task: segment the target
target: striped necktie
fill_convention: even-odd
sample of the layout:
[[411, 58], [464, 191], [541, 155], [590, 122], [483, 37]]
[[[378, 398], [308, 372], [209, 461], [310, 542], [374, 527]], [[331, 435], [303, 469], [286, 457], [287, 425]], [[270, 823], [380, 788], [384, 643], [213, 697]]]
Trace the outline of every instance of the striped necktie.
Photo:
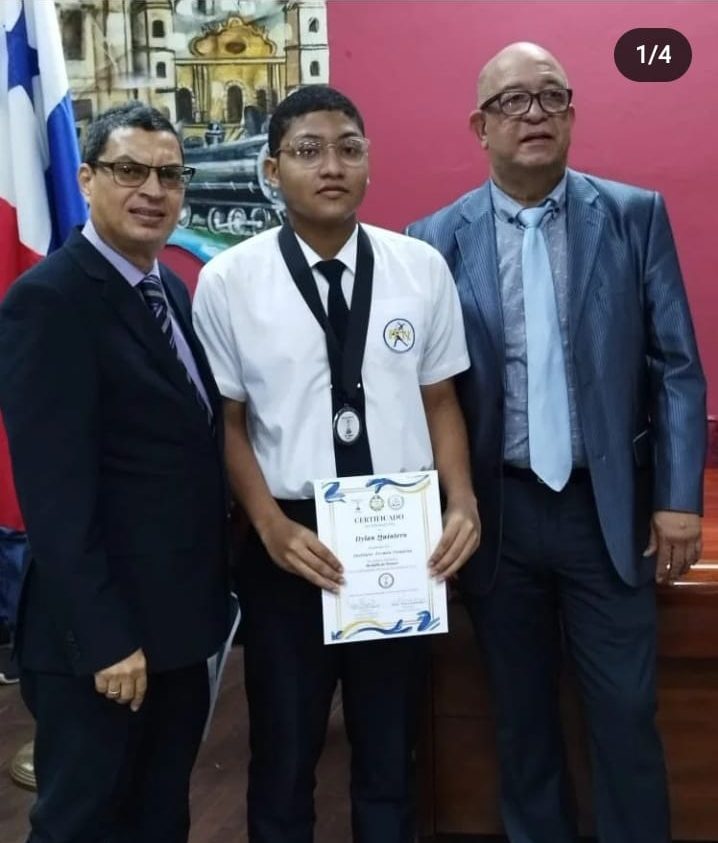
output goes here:
[[172, 349], [176, 351], [176, 346], [166, 297], [159, 277], [153, 274], [148, 274], [139, 282], [138, 287], [146, 303], [160, 326], [162, 332], [167, 339]]
[[193, 394], [203, 409], [209, 424], [213, 429], [213, 420], [212, 413], [192, 377], [178, 353], [173, 331], [168, 304], [160, 278], [154, 274], [147, 274], [137, 286], [143, 298], [159, 325], [161, 330], [181, 364], [188, 382], [192, 388]]

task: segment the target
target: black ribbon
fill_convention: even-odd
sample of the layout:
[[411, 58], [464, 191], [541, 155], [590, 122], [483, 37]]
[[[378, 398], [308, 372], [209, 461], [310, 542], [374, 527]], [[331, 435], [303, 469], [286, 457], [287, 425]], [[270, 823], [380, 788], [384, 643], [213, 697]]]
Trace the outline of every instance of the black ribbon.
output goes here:
[[341, 443], [333, 436], [337, 475], [342, 476], [372, 474], [373, 470], [365, 420], [365, 400], [361, 373], [364, 357], [371, 305], [374, 259], [371, 244], [361, 225], [358, 230], [356, 270], [345, 343], [342, 347], [333, 330], [321, 301], [313, 273], [290, 225], [285, 223], [279, 233], [278, 240], [281, 253], [295, 284], [310, 310], [325, 333], [332, 388], [332, 411], [333, 417], [347, 405], [358, 414], [361, 424], [361, 434], [351, 443]]

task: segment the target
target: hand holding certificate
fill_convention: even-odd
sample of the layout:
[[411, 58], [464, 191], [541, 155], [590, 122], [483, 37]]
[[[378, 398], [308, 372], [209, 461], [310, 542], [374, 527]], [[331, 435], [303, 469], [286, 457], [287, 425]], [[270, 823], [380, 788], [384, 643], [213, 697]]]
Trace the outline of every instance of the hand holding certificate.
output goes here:
[[340, 560], [344, 569], [345, 583], [337, 593], [322, 591], [325, 644], [330, 644], [444, 632], [448, 631], [445, 584], [430, 576], [428, 561], [443, 533], [437, 471], [421, 472], [321, 480], [314, 482], [318, 537]]

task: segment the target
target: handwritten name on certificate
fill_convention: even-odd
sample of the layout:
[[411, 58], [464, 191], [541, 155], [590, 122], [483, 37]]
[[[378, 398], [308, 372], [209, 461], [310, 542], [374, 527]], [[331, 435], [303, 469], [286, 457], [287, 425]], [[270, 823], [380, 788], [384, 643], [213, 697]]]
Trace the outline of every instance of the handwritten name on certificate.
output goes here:
[[437, 472], [433, 471], [347, 478], [314, 481], [319, 539], [331, 549], [343, 565], [345, 582], [337, 595], [322, 590], [324, 643], [331, 644], [448, 632], [446, 585], [430, 577], [427, 563], [442, 534], [442, 525]]

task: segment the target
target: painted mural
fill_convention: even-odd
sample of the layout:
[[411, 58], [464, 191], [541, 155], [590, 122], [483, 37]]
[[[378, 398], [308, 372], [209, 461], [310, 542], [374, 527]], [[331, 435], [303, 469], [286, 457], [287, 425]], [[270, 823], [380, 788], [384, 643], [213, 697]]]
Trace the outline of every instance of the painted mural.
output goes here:
[[88, 124], [98, 112], [130, 99], [139, 99], [156, 107], [172, 121], [181, 135], [187, 164], [197, 169], [188, 189], [178, 228], [171, 241], [205, 260], [226, 246], [283, 221], [282, 199], [263, 179], [262, 164], [267, 153], [266, 134], [269, 117], [280, 100], [302, 85], [328, 82], [329, 57], [325, 0], [286, 2], [279, 0], [56, 0], [79, 140], [82, 144]]

